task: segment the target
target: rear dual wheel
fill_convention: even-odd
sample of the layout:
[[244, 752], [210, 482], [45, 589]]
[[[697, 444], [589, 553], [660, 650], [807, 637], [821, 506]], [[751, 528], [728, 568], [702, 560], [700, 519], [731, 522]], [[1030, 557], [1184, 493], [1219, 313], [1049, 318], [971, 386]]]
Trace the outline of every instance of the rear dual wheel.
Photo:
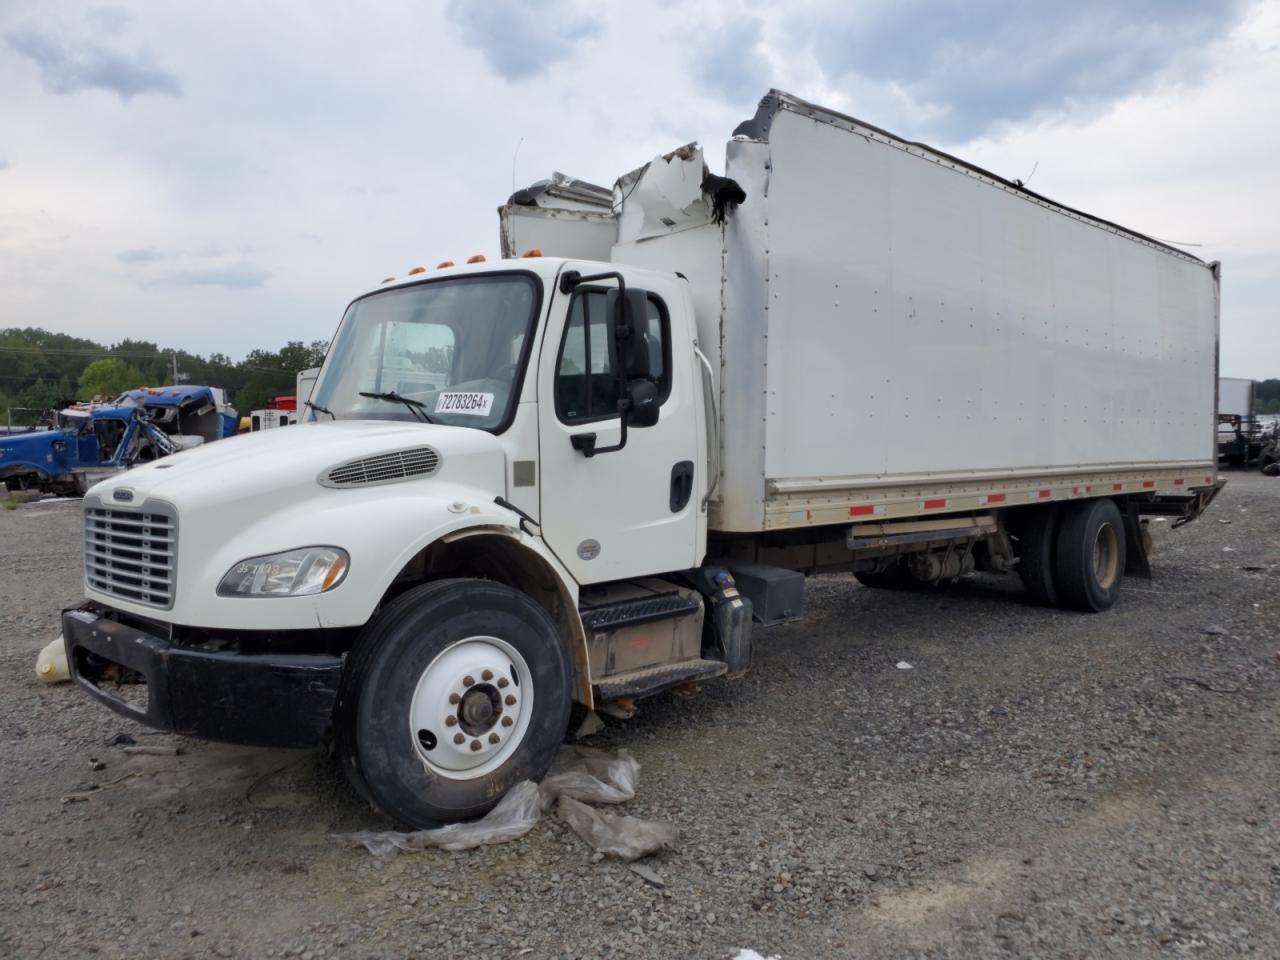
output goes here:
[[1118, 595], [1126, 559], [1126, 542], [1123, 518], [1115, 502], [1109, 499], [1097, 499], [1059, 506], [1055, 505], [1038, 508], [1019, 525], [1019, 572], [1030, 599], [1035, 603], [1097, 613], [1110, 608]]

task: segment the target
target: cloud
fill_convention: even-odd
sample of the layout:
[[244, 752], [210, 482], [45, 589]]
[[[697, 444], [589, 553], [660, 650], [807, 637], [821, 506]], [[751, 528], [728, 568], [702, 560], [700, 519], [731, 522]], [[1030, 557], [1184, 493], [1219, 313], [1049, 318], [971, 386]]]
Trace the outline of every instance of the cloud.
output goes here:
[[597, 20], [578, 15], [562, 0], [557, 0], [544, 4], [532, 4], [524, 0], [453, 0], [447, 10], [447, 17], [459, 28], [464, 43], [482, 53], [491, 68], [510, 83], [540, 74], [553, 64], [567, 59], [573, 55], [580, 42], [597, 37], [602, 33], [602, 24]]
[[172, 272], [159, 279], [155, 284], [165, 286], [211, 286], [232, 289], [246, 289], [262, 287], [271, 274], [264, 269], [244, 261], [240, 261], [224, 266], [192, 269]]
[[770, 88], [770, 64], [759, 48], [763, 25], [759, 19], [750, 19], [728, 24], [716, 30], [710, 43], [698, 46], [693, 52], [697, 78], [706, 87], [735, 105], [749, 106]]
[[10, 162], [6, 159], [0, 157], [0, 171], [7, 170], [10, 166]]
[[[828, 86], [891, 99], [906, 95], [929, 134], [954, 141], [971, 139], [997, 126], [1065, 111], [1091, 109], [1151, 87], [1177, 69], [1179, 81], [1194, 82], [1205, 66], [1203, 52], [1237, 25], [1245, 10], [1242, 0], [1131, 0], [1079, 0], [1070, 4], [1025, 4], [1000, 0], [873, 0], [855, 5], [812, 6], [803, 12], [792, 11], [774, 30], [783, 56], [805, 50], [814, 58]], [[857, 108], [868, 115], [876, 112], [866, 105]], [[868, 92], [867, 81], [879, 88]]]
[[118, 35], [135, 19], [131, 13], [121, 8], [105, 6], [90, 9], [85, 13], [85, 18], [89, 25], [95, 33], [110, 35]]
[[8, 45], [40, 67], [42, 81], [48, 90], [61, 96], [95, 88], [114, 93], [126, 102], [141, 94], [152, 93], [177, 97], [181, 95], [181, 85], [176, 75], [155, 65], [147, 54], [141, 51], [132, 56], [109, 48], [95, 41], [67, 42], [48, 33], [32, 29], [12, 31], [7, 35]]
[[123, 250], [116, 254], [116, 259], [123, 263], [148, 263], [170, 258], [171, 254], [159, 250], [153, 246]]

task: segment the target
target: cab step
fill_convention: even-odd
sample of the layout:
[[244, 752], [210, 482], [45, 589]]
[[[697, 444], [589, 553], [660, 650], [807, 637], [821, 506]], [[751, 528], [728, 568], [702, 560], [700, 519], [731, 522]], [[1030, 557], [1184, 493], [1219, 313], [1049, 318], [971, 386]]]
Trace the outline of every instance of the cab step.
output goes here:
[[594, 685], [595, 697], [598, 701], [606, 701], [629, 697], [636, 698], [645, 697], [683, 683], [723, 676], [727, 671], [728, 665], [720, 660], [692, 659], [642, 668], [602, 678]]
[[584, 606], [579, 609], [583, 625], [596, 632], [613, 631], [627, 626], [694, 614], [701, 609], [701, 603], [678, 591], [673, 590], [665, 593]]

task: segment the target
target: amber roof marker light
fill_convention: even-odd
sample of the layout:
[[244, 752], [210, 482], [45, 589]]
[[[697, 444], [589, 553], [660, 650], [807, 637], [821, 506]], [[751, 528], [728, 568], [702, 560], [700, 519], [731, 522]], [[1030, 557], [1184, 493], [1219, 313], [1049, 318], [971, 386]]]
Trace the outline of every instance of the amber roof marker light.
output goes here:
[[470, 264], [486, 262], [486, 257], [481, 254], [476, 254], [468, 258], [467, 263]]
[[408, 271], [408, 275], [411, 276], [427, 272], [425, 266], [418, 265], [414, 267]]
[[542, 253], [541, 249], [536, 247], [525, 251], [521, 256], [521, 258], [538, 258], [542, 257]]
[[437, 269], [441, 269], [450, 268], [455, 266], [454, 261], [450, 260], [444, 260], [437, 265]]

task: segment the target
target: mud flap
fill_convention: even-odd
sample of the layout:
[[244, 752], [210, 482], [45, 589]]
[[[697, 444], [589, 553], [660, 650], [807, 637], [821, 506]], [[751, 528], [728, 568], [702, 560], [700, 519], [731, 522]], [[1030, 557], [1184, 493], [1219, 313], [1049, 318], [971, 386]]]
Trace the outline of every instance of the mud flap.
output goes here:
[[1124, 521], [1126, 552], [1124, 575], [1151, 580], [1152, 578], [1147, 542], [1148, 533], [1139, 513], [1139, 505], [1135, 502], [1131, 501], [1125, 504]]
[[741, 675], [749, 669], [752, 657], [752, 605], [750, 600], [739, 593], [732, 574], [724, 567], [708, 565], [689, 572], [685, 576], [689, 583], [702, 594], [707, 606], [704, 620], [703, 657], [725, 662], [729, 677]]

